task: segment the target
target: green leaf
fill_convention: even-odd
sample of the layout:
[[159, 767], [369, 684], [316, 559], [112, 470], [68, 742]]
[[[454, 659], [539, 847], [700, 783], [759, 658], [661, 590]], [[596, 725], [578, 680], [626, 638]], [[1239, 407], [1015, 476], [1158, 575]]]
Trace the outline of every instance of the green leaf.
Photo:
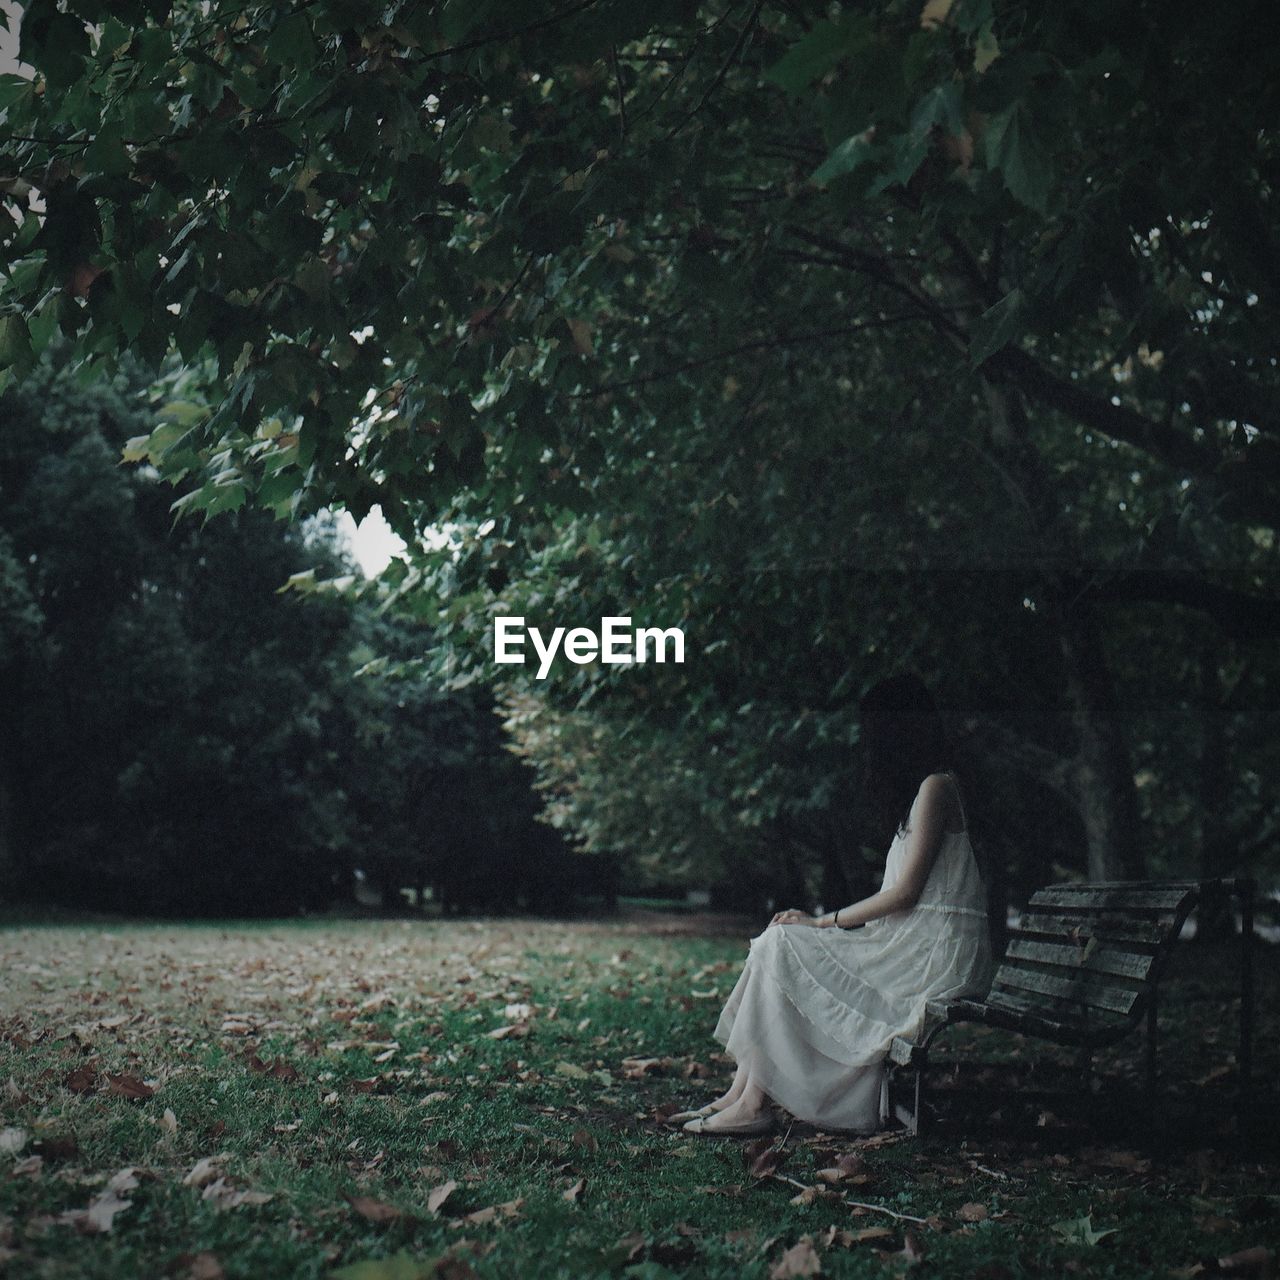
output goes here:
[[22, 317], [13, 312], [0, 317], [0, 370], [13, 369], [17, 377], [25, 376], [35, 364], [35, 357], [27, 324]]
[[28, 78], [10, 74], [0, 75], [0, 110], [5, 110], [21, 100], [32, 96], [33, 88], [33, 82]]
[[837, 22], [821, 22], [789, 49], [785, 55], [765, 73], [765, 77], [792, 94], [798, 95], [814, 80], [820, 78], [869, 35], [869, 26], [865, 19], [847, 18]]
[[1022, 203], [1039, 213], [1045, 213], [1052, 176], [1049, 157], [1032, 130], [1029, 115], [1023, 103], [1015, 103], [1011, 108], [989, 119], [985, 136], [987, 165], [1002, 172], [1008, 190]]
[[1015, 288], [997, 303], [981, 315], [972, 325], [970, 335], [970, 367], [976, 369], [991, 356], [1017, 338], [1022, 331], [1027, 311], [1027, 300], [1021, 288]]
[[1077, 1219], [1060, 1221], [1052, 1224], [1052, 1229], [1068, 1243], [1095, 1246], [1101, 1239], [1116, 1232], [1115, 1228], [1098, 1231], [1092, 1227], [1091, 1214]]
[[937, 86], [921, 98], [912, 114], [911, 123], [911, 133], [917, 138], [925, 137], [934, 125], [942, 126], [948, 133], [958, 136], [964, 133], [966, 128], [959, 88], [953, 81]]
[[295, 68], [305, 71], [314, 65], [316, 58], [316, 47], [310, 26], [303, 14], [296, 12], [285, 17], [279, 21], [266, 42], [266, 52], [271, 61], [283, 67]]
[[438, 1258], [416, 1258], [405, 1250], [386, 1258], [358, 1262], [330, 1272], [331, 1280], [430, 1280], [436, 1273]]
[[999, 43], [992, 30], [991, 25], [987, 24], [981, 30], [975, 44], [974, 69], [976, 73], [980, 75], [984, 73], [1000, 55], [1000, 48]]
[[810, 181], [821, 185], [852, 172], [861, 165], [872, 159], [875, 154], [875, 148], [869, 139], [867, 133], [863, 133], [846, 139], [833, 148], [824, 162], [811, 176]]
[[50, 86], [60, 88], [72, 85], [83, 72], [83, 59], [90, 51], [88, 30], [85, 22], [73, 14], [58, 12], [50, 0], [37, 0], [25, 8], [21, 28], [20, 60], [43, 72]]

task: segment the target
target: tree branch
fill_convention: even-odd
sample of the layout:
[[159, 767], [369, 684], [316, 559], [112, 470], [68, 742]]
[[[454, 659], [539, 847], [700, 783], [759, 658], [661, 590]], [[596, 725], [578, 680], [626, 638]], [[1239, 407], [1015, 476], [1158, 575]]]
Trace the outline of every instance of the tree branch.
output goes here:
[[1222, 586], [1187, 573], [1177, 573], [1159, 570], [1136, 570], [1118, 574], [1108, 579], [1091, 581], [1079, 592], [1083, 597], [1105, 602], [1178, 604], [1207, 614], [1227, 636], [1239, 640], [1254, 640], [1280, 634], [1280, 599], [1264, 597]]
[[866, 320], [828, 330], [813, 331], [794, 335], [781, 335], [749, 342], [660, 371], [610, 383], [605, 383], [583, 391], [568, 393], [568, 399], [590, 398], [608, 392], [651, 383], [751, 351], [791, 346], [808, 342], [845, 336], [866, 330], [919, 320], [919, 315], [912, 313]]

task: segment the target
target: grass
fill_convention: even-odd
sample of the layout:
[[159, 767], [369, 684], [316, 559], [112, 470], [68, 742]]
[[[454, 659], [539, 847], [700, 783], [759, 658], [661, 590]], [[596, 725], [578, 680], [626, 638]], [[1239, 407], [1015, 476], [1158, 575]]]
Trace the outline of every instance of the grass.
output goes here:
[[[135, 1280], [139, 1277], [399, 1277], [767, 1277], [774, 1273], [880, 1277], [902, 1269], [965, 1277], [1193, 1275], [1196, 1265], [1280, 1238], [1276, 1153], [1259, 1148], [1243, 1158], [1231, 1129], [1232, 955], [1212, 948], [1185, 949], [1162, 1006], [1165, 1123], [1153, 1132], [1124, 1127], [1123, 1107], [1136, 1097], [1137, 1038], [1100, 1061], [1103, 1088], [1091, 1110], [1119, 1101], [1122, 1111], [1099, 1129], [1079, 1128], [1065, 1102], [1010, 1105], [1065, 1055], [1036, 1044], [1036, 1069], [1011, 1091], [1008, 1072], [1031, 1061], [1015, 1038], [971, 1029], [947, 1041], [957, 1062], [1005, 1061], [1004, 1088], [952, 1131], [917, 1140], [862, 1143], [795, 1127], [781, 1146], [777, 1176], [753, 1176], [744, 1143], [691, 1138], [660, 1124], [661, 1107], [710, 1099], [730, 1074], [709, 1032], [745, 956], [745, 932], [707, 929], [710, 917], [632, 912], [619, 922], [451, 921], [12, 925], [0, 931], [0, 1130], [0, 1253], [10, 1275]], [[1276, 948], [1260, 948], [1256, 1078], [1265, 1085], [1277, 1072]], [[126, 1169], [110, 1231], [92, 1231], [80, 1215]], [[851, 1176], [830, 1187], [816, 1173], [852, 1152]], [[850, 1207], [850, 1200], [882, 1206], [926, 1223]], [[433, 1213], [430, 1193], [450, 1182], [457, 1184]], [[220, 1157], [202, 1179], [187, 1176], [206, 1157]]]

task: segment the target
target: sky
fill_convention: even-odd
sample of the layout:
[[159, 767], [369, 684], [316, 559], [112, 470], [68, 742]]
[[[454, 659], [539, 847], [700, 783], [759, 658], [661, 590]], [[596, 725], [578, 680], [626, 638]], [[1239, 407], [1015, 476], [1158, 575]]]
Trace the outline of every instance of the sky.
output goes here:
[[384, 569], [391, 558], [405, 549], [405, 544], [391, 529], [383, 517], [379, 506], [374, 506], [366, 517], [358, 524], [348, 511], [336, 512], [340, 528], [344, 530], [351, 544], [352, 551], [366, 577], [375, 577]]

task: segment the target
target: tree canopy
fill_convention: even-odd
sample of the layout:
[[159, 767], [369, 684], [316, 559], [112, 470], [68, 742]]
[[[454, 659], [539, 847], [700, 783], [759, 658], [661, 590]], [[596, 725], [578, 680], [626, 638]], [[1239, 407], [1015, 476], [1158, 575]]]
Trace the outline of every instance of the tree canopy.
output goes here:
[[[599, 670], [523, 697], [645, 736], [641, 760], [678, 733], [695, 771], [718, 749], [734, 762], [716, 798], [773, 843], [772, 822], [825, 812], [856, 728], [849, 705], [884, 664], [915, 660], [953, 686], [990, 759], [1005, 751], [1069, 801], [1098, 872], [1139, 866], [1137, 772], [1155, 750], [1127, 693], [1141, 668], [1115, 641], [1157, 615], [1212, 647], [1215, 688], [1257, 689], [1272, 664], [1241, 658], [1278, 627], [1274, 535], [1280, 500], [1280, 375], [1275, 364], [1277, 92], [1260, 6], [889, 0], [861, 7], [790, 0], [535, 3], [511, 9], [484, 3], [35, 3], [23, 7], [20, 54], [36, 75], [4, 77], [1, 362], [20, 373], [59, 329], [101, 360], [127, 349], [158, 366], [177, 353], [160, 424], [124, 449], [185, 487], [177, 511], [215, 513], [254, 503], [287, 517], [339, 503], [360, 517], [376, 502], [406, 539], [447, 523], [466, 536], [399, 571], [398, 599], [439, 627], [465, 672], [481, 670], [493, 609], [592, 600], [695, 620], [710, 651], [697, 669], [602, 692]], [[1019, 668], [1023, 630], [1046, 665]]]

